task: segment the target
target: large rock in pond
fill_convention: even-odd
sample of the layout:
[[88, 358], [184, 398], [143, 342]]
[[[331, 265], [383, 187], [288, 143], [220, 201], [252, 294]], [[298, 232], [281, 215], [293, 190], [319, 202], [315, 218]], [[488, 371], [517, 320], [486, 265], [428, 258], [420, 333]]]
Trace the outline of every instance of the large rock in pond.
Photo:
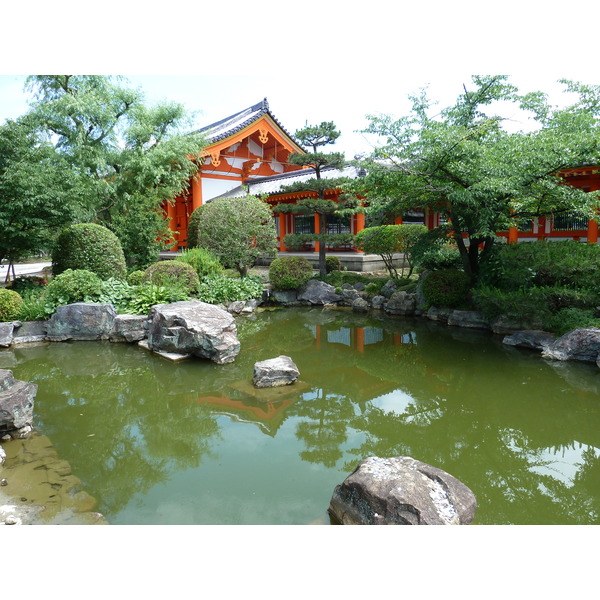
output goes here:
[[149, 315], [148, 348], [153, 351], [179, 354], [188, 354], [209, 359], [218, 364], [232, 363], [240, 351], [240, 346], [234, 317], [228, 312], [213, 305], [195, 300], [153, 306]]
[[306, 302], [315, 305], [321, 305], [337, 303], [342, 300], [341, 296], [335, 293], [335, 287], [321, 281], [312, 279], [314, 280], [310, 280], [299, 289], [297, 299], [301, 302]]
[[29, 382], [15, 380], [12, 371], [8, 370], [0, 369], [0, 434], [7, 433], [27, 427], [31, 427], [33, 419], [33, 411], [34, 401], [37, 391], [37, 385]]
[[13, 345], [16, 345], [41, 342], [46, 340], [46, 335], [47, 325], [46, 321], [30, 321], [28, 322], [19, 323], [15, 328], [13, 339]]
[[550, 346], [555, 340], [556, 336], [548, 332], [540, 330], [520, 330], [504, 337], [503, 344], [512, 346], [532, 349], [537, 350], [544, 350]]
[[587, 328], [578, 328], [562, 336], [549, 346], [542, 353], [543, 357], [561, 361], [570, 360], [576, 360], [588, 362], [596, 362], [600, 352], [600, 329], [593, 327]]
[[146, 337], [148, 324], [147, 323], [148, 317], [144, 315], [131, 315], [123, 314], [116, 316], [109, 338], [111, 342], [134, 342], [142, 340]]
[[384, 312], [393, 315], [402, 315], [406, 316], [415, 314], [416, 304], [416, 294], [412, 293], [408, 293], [405, 291], [400, 291], [392, 294], [387, 302], [383, 306]]
[[290, 357], [281, 354], [279, 357], [258, 362], [254, 364], [253, 379], [253, 384], [257, 387], [261, 388], [285, 386], [294, 383], [299, 376], [299, 370]]
[[329, 508], [332, 518], [342, 524], [386, 525], [390, 524], [409, 525], [452, 525], [469, 524], [474, 517], [476, 505], [475, 496], [469, 488], [453, 476], [440, 469], [409, 457], [394, 457], [390, 458], [370, 457], [360, 462], [353, 473], [340, 485], [335, 488]]
[[7, 347], [11, 346], [13, 341], [14, 323], [12, 322], [5, 322], [0, 324], [0, 347]]
[[79, 340], [85, 341], [100, 340], [108, 340], [114, 325], [117, 314], [112, 304], [86, 303], [80, 302], [58, 307], [47, 323], [47, 331], [46, 336], [49, 341], [56, 341]]
[[449, 314], [447, 322], [449, 326], [477, 329], [481, 329], [490, 330], [490, 323], [488, 318], [482, 313], [478, 311], [458, 310], [452, 310]]

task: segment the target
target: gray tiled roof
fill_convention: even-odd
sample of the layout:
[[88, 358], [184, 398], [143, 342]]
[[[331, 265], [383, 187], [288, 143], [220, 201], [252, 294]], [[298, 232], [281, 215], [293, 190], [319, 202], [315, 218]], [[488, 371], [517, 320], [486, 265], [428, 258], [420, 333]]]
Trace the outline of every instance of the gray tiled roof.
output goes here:
[[[304, 169], [280, 175], [259, 178], [248, 180], [245, 185], [237, 187], [211, 200], [218, 198], [230, 198], [241, 197], [247, 195], [276, 194], [280, 191], [282, 187], [300, 181], [305, 181], [314, 178], [315, 174], [314, 169]], [[337, 169], [332, 167], [326, 168], [321, 170], [321, 179], [327, 179], [345, 177], [353, 179], [359, 177], [359, 170], [353, 166], [347, 166], [342, 169]]]
[[198, 132], [203, 133], [210, 143], [214, 143], [225, 139], [255, 122], [262, 116], [266, 114], [276, 123], [285, 134], [297, 144], [292, 136], [281, 124], [271, 112], [269, 108], [267, 99], [265, 98], [256, 104], [219, 121], [199, 129]]

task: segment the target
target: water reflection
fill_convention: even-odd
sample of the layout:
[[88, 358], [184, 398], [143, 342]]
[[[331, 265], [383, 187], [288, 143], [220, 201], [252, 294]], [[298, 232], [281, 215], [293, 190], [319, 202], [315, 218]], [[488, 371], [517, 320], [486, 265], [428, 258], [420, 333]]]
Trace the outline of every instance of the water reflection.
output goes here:
[[[172, 364], [128, 345], [96, 343], [59, 344], [13, 350], [8, 358], [17, 377], [39, 383], [35, 422], [101, 505], [97, 508], [112, 522], [227, 522], [306, 523], [320, 520], [334, 488], [365, 456], [409, 455], [450, 472], [472, 488], [478, 500], [477, 523], [597, 523], [600, 518], [600, 415], [599, 373], [595, 366], [548, 363], [535, 354], [506, 348], [489, 334], [453, 329], [433, 323], [318, 309], [268, 311], [237, 320], [242, 350], [234, 364], [221, 366], [200, 360]], [[251, 383], [253, 363], [282, 354], [292, 357], [302, 375], [294, 386], [258, 391]], [[182, 512], [163, 517], [159, 507], [179, 505]]]

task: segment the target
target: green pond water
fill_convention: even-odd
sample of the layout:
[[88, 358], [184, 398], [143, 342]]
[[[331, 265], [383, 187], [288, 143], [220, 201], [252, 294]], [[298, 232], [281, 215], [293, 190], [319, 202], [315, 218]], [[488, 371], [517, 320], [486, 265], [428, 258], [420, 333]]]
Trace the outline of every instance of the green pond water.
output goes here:
[[[97, 342], [55, 343], [0, 352], [0, 367], [11, 368], [17, 378], [39, 384], [33, 424], [56, 461], [81, 482], [78, 491], [112, 524], [328, 524], [327, 509], [333, 490], [366, 456], [410, 456], [450, 472], [472, 489], [478, 501], [475, 524], [594, 524], [600, 522], [600, 371], [595, 365], [546, 361], [536, 353], [502, 346], [500, 336], [448, 327], [421, 320], [358, 315], [348, 311], [299, 308], [267, 311], [237, 319], [242, 350], [234, 363], [221, 366], [199, 359], [174, 364], [132, 345]], [[257, 391], [251, 383], [254, 362], [283, 354], [291, 356], [301, 373], [298, 383], [284, 388]], [[11, 469], [31, 454], [23, 440], [4, 443]]]

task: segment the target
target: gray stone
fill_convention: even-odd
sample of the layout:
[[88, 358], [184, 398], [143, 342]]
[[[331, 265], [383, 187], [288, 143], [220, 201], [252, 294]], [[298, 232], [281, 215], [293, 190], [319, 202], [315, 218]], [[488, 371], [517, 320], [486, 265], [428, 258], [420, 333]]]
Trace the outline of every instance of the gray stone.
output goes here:
[[476, 505], [475, 496], [467, 486], [445, 471], [409, 457], [398, 457], [388, 458], [370, 457], [360, 462], [353, 473], [340, 485], [335, 488], [328, 510], [335, 520], [343, 524], [457, 525], [470, 523], [474, 517]]
[[254, 312], [258, 306], [258, 300], [256, 299], [250, 299], [245, 302], [245, 305], [241, 312], [243, 313], [241, 314], [249, 314]]
[[52, 341], [83, 340], [105, 340], [109, 339], [117, 314], [112, 304], [86, 303], [81, 302], [58, 307], [47, 323], [47, 340]]
[[416, 294], [403, 291], [393, 293], [383, 307], [385, 312], [392, 315], [413, 315], [416, 308]]
[[361, 297], [358, 291], [352, 288], [343, 288], [340, 293], [341, 299], [340, 303], [349, 306], [351, 306], [354, 301]]
[[390, 279], [383, 285], [380, 291], [380, 294], [389, 299], [397, 290], [396, 291], [396, 286], [394, 280]]
[[519, 331], [516, 331], [511, 334], [504, 337], [503, 344], [517, 347], [528, 348], [538, 350], [544, 350], [552, 344], [556, 340], [556, 336], [548, 332], [537, 330], [523, 330]]
[[334, 287], [319, 280], [312, 279], [305, 284], [298, 290], [298, 300], [301, 302], [307, 302], [314, 305], [321, 305], [337, 303], [343, 298], [334, 292], [336, 291]]
[[33, 419], [33, 407], [38, 385], [14, 379], [12, 372], [7, 370], [0, 370], [0, 433], [12, 432], [27, 427], [31, 427]]
[[490, 327], [493, 333], [498, 334], [510, 334], [525, 330], [533, 330], [524, 323], [508, 317], [504, 315], [495, 318], [490, 321]]
[[451, 309], [447, 308], [440, 308], [433, 306], [427, 310], [426, 317], [430, 320], [439, 322], [443, 322], [447, 323], [448, 319]]
[[371, 306], [375, 309], [379, 310], [383, 308], [383, 306], [386, 301], [386, 300], [385, 296], [381, 295], [375, 295], [371, 300]]
[[366, 285], [362, 282], [358, 282], [353, 285], [354, 289], [358, 291], [364, 291], [366, 287]]
[[280, 304], [287, 305], [291, 305], [298, 304], [298, 294], [296, 290], [287, 290], [283, 291], [273, 291], [272, 296], [275, 301]]
[[587, 362], [596, 362], [600, 353], [600, 329], [593, 327], [587, 328], [578, 328], [564, 335], [559, 338], [542, 352], [542, 357], [562, 361], [569, 360], [575, 360]]
[[478, 311], [452, 310], [448, 317], [448, 325], [453, 326], [467, 328], [490, 330], [490, 326], [488, 318], [482, 313]]
[[153, 351], [181, 354], [188, 354], [209, 359], [218, 364], [233, 363], [240, 349], [234, 317], [229, 313], [212, 305], [196, 300], [159, 305], [152, 307], [149, 317], [148, 346]]
[[13, 336], [13, 345], [16, 345], [28, 343], [35, 343], [45, 341], [46, 339], [47, 321], [31, 321], [29, 322], [23, 322], [19, 327], [15, 329]]
[[116, 316], [109, 338], [111, 342], [126, 342], [130, 343], [142, 340], [147, 336], [147, 326], [148, 317], [144, 315], [129, 315], [123, 314]]
[[[6, 459], [6, 453], [2, 446], [0, 446], [0, 466], [4, 464]], [[3, 479], [2, 481], [4, 482], [7, 480]], [[2, 483], [2, 485], [7, 485], [4, 483]]]
[[279, 357], [255, 363], [253, 374], [253, 385], [260, 388], [276, 387], [289, 385], [295, 382], [299, 376], [299, 370], [290, 357], [281, 354]]
[[423, 310], [427, 309], [428, 303], [423, 292], [423, 285], [426, 279], [433, 271], [426, 270], [421, 273], [418, 280], [416, 289], [417, 303], [417, 308]]
[[232, 301], [234, 302], [230, 302], [227, 306], [227, 311], [232, 314], [240, 314], [245, 307], [245, 302], [243, 301]]
[[145, 339], [138, 342], [138, 346], [161, 357], [166, 359], [172, 362], [180, 362], [188, 359], [193, 356], [190, 354], [183, 354], [167, 352], [164, 352], [156, 350], [151, 350], [146, 339]]
[[0, 347], [8, 347], [12, 345], [14, 326], [13, 322], [5, 322], [0, 324]]
[[369, 303], [368, 301], [364, 299], [359, 297], [352, 302], [351, 307], [354, 312], [359, 312], [364, 313], [369, 311]]

